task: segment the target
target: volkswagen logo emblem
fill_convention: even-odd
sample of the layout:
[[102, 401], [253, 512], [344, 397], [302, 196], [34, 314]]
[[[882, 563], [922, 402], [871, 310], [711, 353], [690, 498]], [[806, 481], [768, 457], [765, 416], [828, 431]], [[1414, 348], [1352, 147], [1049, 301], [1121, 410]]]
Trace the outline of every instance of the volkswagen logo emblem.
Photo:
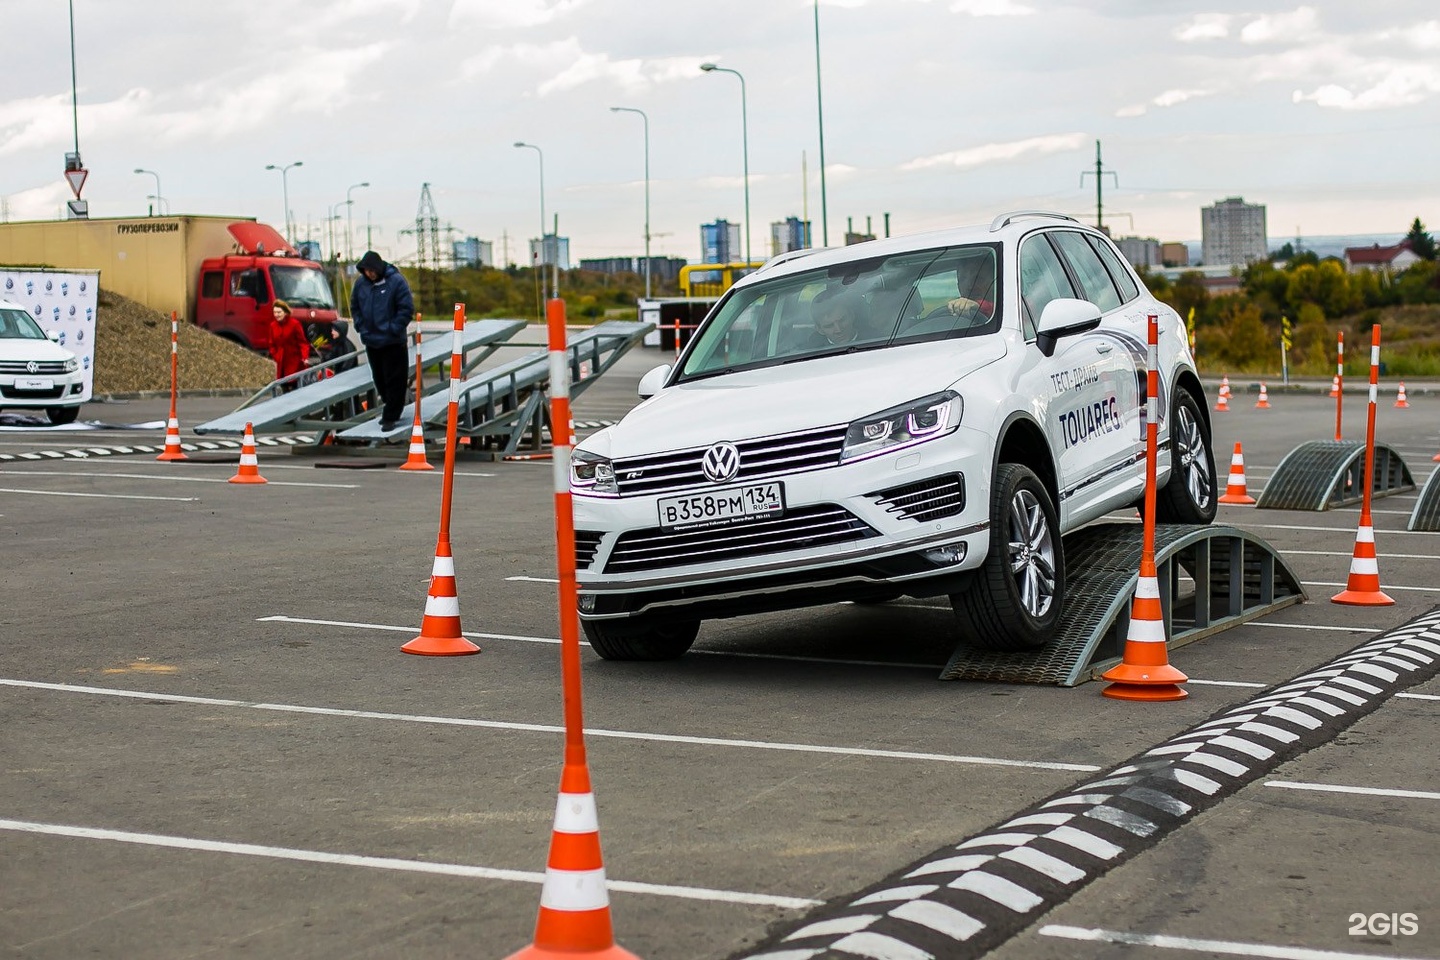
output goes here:
[[26, 365], [26, 371], [31, 374], [39, 373], [39, 364], [35, 361], [29, 361]]
[[738, 472], [740, 464], [740, 457], [738, 449], [734, 444], [726, 442], [713, 445], [703, 455], [701, 465], [705, 476], [714, 483], [724, 483], [734, 479]]

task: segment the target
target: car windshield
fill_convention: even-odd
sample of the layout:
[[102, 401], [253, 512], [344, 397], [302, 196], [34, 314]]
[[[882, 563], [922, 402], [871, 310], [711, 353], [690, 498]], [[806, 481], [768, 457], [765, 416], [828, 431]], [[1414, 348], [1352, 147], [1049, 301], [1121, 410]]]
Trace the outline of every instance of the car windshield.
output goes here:
[[329, 310], [336, 308], [328, 284], [322, 271], [312, 267], [277, 266], [270, 267], [276, 297], [285, 301], [293, 307], [304, 307]]
[[998, 330], [1000, 317], [999, 244], [979, 244], [917, 251], [853, 261], [827, 268], [797, 273], [734, 289], [699, 331], [684, 360], [677, 382], [860, 350], [976, 336]]
[[0, 339], [15, 339], [42, 340], [46, 339], [46, 335], [26, 311], [9, 308], [0, 308]]

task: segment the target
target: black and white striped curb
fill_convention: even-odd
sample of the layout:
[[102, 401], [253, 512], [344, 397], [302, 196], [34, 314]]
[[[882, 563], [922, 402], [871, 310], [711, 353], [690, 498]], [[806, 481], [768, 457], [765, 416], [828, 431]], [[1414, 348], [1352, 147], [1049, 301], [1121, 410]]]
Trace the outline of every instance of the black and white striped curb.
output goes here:
[[[76, 447], [64, 449], [28, 452], [16, 454], [0, 453], [0, 462], [22, 462], [67, 459], [82, 459], [111, 456], [120, 456], [163, 452], [165, 448], [163, 443], [159, 445], [145, 444], [134, 444], [99, 447]], [[181, 449], [188, 453], [228, 450], [240, 450], [242, 443], [238, 440], [206, 440], [182, 442]], [[257, 444], [264, 446], [291, 446], [313, 443], [313, 437], [306, 435], [256, 437]]]
[[841, 903], [821, 907], [793, 929], [772, 934], [747, 960], [806, 960], [859, 957], [874, 960], [958, 960], [980, 956], [1010, 938], [1091, 881], [1153, 845], [1193, 817], [1292, 758], [1335, 737], [1402, 689], [1440, 673], [1440, 613], [1440, 608], [1214, 717], [1080, 786], [1047, 799], [985, 833], [939, 851]]

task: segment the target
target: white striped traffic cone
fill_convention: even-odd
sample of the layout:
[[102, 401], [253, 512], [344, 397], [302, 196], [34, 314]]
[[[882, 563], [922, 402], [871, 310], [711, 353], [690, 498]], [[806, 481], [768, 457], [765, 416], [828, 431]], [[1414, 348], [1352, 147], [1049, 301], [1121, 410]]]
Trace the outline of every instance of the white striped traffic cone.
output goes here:
[[171, 416], [167, 422], [165, 442], [163, 452], [156, 457], [156, 461], [171, 461], [184, 460], [188, 458], [182, 447], [178, 421], [177, 417]]
[[1395, 601], [1381, 590], [1373, 526], [1369, 524], [1368, 518], [1364, 518], [1358, 529], [1346, 589], [1332, 598], [1332, 602], [1348, 605], [1392, 605]]
[[1407, 399], [1404, 381], [1399, 382], [1396, 399], [1393, 405], [1395, 408], [1408, 409], [1410, 406]]
[[462, 636], [454, 565], [449, 540], [443, 537], [438, 540], [420, 634], [402, 646], [401, 651], [412, 654], [434, 656], [453, 656], [479, 653], [480, 648]]
[[1334, 398], [1340, 395], [1340, 379], [1338, 373], [1332, 377], [1332, 386], [1329, 395], [1330, 398]]
[[1254, 408], [1263, 409], [1270, 409], [1271, 405], [1268, 400], [1268, 394], [1266, 384], [1262, 382], [1259, 391], [1259, 397]]
[[1253, 504], [1257, 501], [1248, 495], [1246, 485], [1242, 448], [1241, 443], [1237, 441], [1234, 448], [1227, 486], [1225, 494], [1216, 499], [1220, 503], [1243, 505]]
[[1218, 412], [1228, 412], [1230, 408], [1229, 403], [1231, 392], [1228, 381], [1228, 377], [1223, 378], [1217, 394], [1217, 402], [1214, 409]]
[[434, 469], [433, 465], [429, 464], [426, 458], [426, 452], [423, 427], [417, 410], [416, 418], [412, 428], [412, 433], [406, 462], [401, 465], [398, 469], [414, 471], [428, 471]]
[[1157, 572], [1152, 559], [1143, 558], [1131, 609], [1130, 621], [1122, 662], [1104, 673], [1101, 678], [1112, 683], [1102, 691], [1104, 696], [1116, 699], [1139, 701], [1167, 701], [1183, 699], [1189, 694], [1177, 684], [1189, 681], [1187, 676], [1169, 664], [1167, 640]]
[[230, 483], [241, 484], [265, 484], [267, 480], [261, 476], [258, 470], [258, 461], [252, 423], [246, 422], [237, 474], [228, 479]]

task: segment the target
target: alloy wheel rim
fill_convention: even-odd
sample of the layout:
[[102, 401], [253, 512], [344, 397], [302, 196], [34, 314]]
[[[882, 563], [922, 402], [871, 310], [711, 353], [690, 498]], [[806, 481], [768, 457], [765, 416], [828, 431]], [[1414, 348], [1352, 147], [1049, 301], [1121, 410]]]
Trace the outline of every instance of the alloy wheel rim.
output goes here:
[[1047, 516], [1037, 497], [1028, 488], [1016, 491], [1010, 505], [1008, 520], [1008, 550], [1010, 570], [1022, 605], [1028, 614], [1037, 619], [1046, 616], [1054, 602], [1055, 590], [1055, 546]]
[[1213, 485], [1209, 465], [1204, 454], [1204, 440], [1197, 420], [1188, 408], [1181, 406], [1178, 412], [1178, 424], [1177, 439], [1182, 469], [1188, 494], [1195, 505], [1202, 510], [1208, 507], [1213, 490]]

